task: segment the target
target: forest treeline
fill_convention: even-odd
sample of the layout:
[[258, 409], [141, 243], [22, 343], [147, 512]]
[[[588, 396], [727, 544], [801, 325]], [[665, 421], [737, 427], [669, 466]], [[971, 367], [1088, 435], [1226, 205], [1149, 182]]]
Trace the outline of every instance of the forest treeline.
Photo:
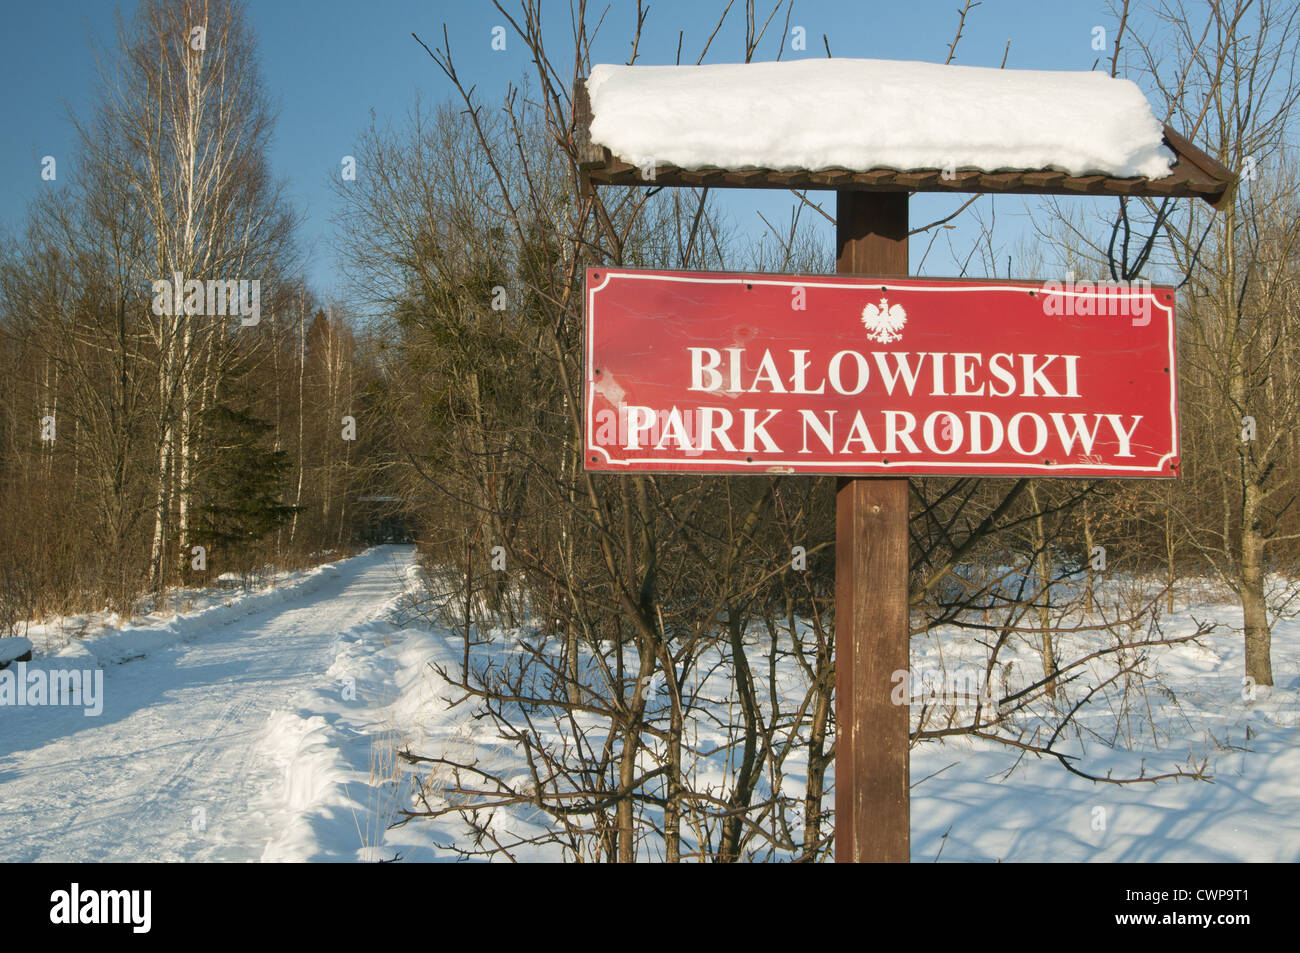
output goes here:
[[[570, 82], [594, 63], [585, 7], [575, 4], [571, 47], [553, 54], [543, 41], [540, 0], [495, 4], [534, 68], [502, 101], [485, 102], [461, 76], [447, 38], [426, 38], [431, 80], [452, 99], [360, 131], [355, 180], [336, 179], [340, 260], [351, 289], [350, 308], [321, 306], [296, 271], [292, 217], [260, 152], [269, 123], [238, 4], [144, 0], [94, 116], [83, 118], [77, 179], [39, 201], [0, 266], [0, 593], [22, 613], [132, 599], [191, 577], [192, 547], [209, 545], [208, 570], [290, 560], [362, 540], [383, 498], [413, 527], [434, 585], [429, 610], [464, 638], [456, 694], [528, 759], [526, 785], [443, 753], [405, 753], [442, 773], [415, 816], [459, 815], [476, 834], [468, 853], [510, 853], [482, 820], [493, 808], [523, 803], [548, 816], [565, 851], [599, 860], [788, 857], [816, 862], [830, 852], [829, 771], [834, 756], [834, 477], [591, 475], [582, 466], [582, 280], [587, 265], [830, 273], [827, 194], [807, 192], [757, 241], [719, 211], [708, 189], [592, 189], [582, 177]], [[1122, 659], [1171, 642], [1161, 621], [1208, 581], [1240, 601], [1250, 684], [1271, 686], [1270, 624], [1295, 608], [1289, 579], [1300, 575], [1300, 371], [1300, 204], [1294, 155], [1300, 12], [1268, 0], [1115, 5], [1114, 59], [1097, 65], [1142, 81], [1157, 114], [1243, 178], [1229, 206], [1106, 199], [1031, 208], [1035, 247], [1008, 250], [986, 213], [981, 239], [960, 255], [967, 277], [1148, 279], [1178, 284], [1183, 467], [1178, 481], [912, 479], [911, 621], [915, 635], [945, 627], [989, 647], [988, 679], [1009, 642], [1030, 644], [1042, 663], [1010, 708], [923, 709], [914, 719], [914, 743], [966, 733], [1047, 755], [1085, 693], [1058, 635], [1092, 633]], [[152, 282], [172, 277], [261, 280], [260, 318], [154, 314]], [[690, 725], [728, 705], [725, 783], [700, 780]], [[493, 631], [530, 631], [538, 637], [505, 668], [478, 665], [473, 650]], [[747, 3], [742, 59], [770, 58], [785, 39]], [[1017, 735], [1012, 714], [1033, 711], [1061, 727], [1046, 742]], [[802, 700], [783, 708], [777, 662], [801, 672]], [[187, 40], [199, 5], [209, 24], [203, 53]], [[923, 249], [944, 221], [912, 223]]]
[[367, 394], [379, 372], [371, 349], [343, 308], [318, 300], [300, 274], [292, 211], [267, 166], [266, 147], [273, 129], [246, 19], [238, 5], [148, 1], [120, 29], [102, 72], [93, 113], [75, 117], [77, 145], [22, 223], [10, 223], [0, 263], [0, 622], [9, 626], [47, 614], [107, 607], [129, 617], [143, 596], [180, 584], [206, 584], [220, 574], [295, 563], [322, 552], [338, 553], [362, 540], [376, 516], [366, 498], [384, 495], [376, 464], [383, 423], [367, 415]]

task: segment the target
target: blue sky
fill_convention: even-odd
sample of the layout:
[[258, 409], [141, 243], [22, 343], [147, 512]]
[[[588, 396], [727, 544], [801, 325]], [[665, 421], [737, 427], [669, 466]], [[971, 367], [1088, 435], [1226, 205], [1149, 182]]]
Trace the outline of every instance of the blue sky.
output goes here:
[[[439, 45], [445, 20], [459, 70], [488, 103], [501, 95], [508, 81], [532, 68], [522, 44], [511, 34], [505, 51], [491, 50], [492, 27], [505, 22], [488, 0], [248, 0], [248, 15], [259, 40], [260, 64], [268, 94], [279, 110], [276, 138], [269, 146], [272, 166], [304, 218], [300, 234], [311, 282], [323, 294], [339, 290], [329, 238], [333, 199], [327, 183], [374, 111], [379, 118], [404, 116], [418, 94], [428, 103], [451, 96], [450, 85], [409, 33]], [[42, 189], [59, 187], [78, 173], [74, 139], [67, 110], [87, 116], [97, 90], [96, 48], [110, 50], [114, 35], [114, 4], [105, 0], [4, 0], [4, 29], [0, 33], [0, 127], [6, 131], [0, 146], [0, 227], [12, 234], [20, 229], [26, 204]], [[969, 15], [955, 63], [998, 66], [1010, 38], [1009, 68], [1090, 69], [1100, 55], [1092, 47], [1094, 26], [1114, 27], [1103, 0], [986, 0]], [[785, 51], [782, 59], [824, 55], [821, 36], [826, 33], [833, 55], [943, 61], [957, 21], [958, 0], [796, 0], [789, 25], [806, 29], [808, 51]], [[726, 0], [652, 0], [638, 63], [672, 63], [681, 29], [685, 31], [681, 60], [695, 62]], [[631, 0], [613, 0], [597, 40], [597, 60], [622, 63], [628, 56], [635, 6]], [[744, 228], [762, 229], [754, 209], [760, 208], [779, 226], [793, 197], [738, 190], [726, 196], [727, 209]], [[738, 0], [704, 62], [736, 62], [743, 59], [743, 0]], [[551, 55], [562, 60], [569, 23], [567, 0], [554, 0], [545, 5]], [[940, 217], [957, 206], [952, 197], [918, 196], [911, 205], [914, 225]], [[775, 59], [782, 23], [775, 19], [755, 58]], [[949, 255], [934, 252], [924, 271], [933, 274], [955, 274]], [[999, 223], [1013, 222], [1023, 204], [1011, 197], [998, 200]], [[45, 154], [57, 157], [59, 178], [54, 184], [40, 180], [40, 160]], [[975, 232], [966, 227], [949, 235], [955, 243], [970, 242]], [[914, 266], [921, 250], [913, 246]]]

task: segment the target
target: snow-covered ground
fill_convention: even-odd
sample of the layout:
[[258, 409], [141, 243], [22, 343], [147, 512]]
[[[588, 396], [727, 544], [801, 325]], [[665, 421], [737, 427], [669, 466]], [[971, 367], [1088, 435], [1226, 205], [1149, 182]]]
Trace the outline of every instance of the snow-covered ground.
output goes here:
[[[388, 828], [399, 803], [408, 803], [415, 779], [395, 756], [402, 747], [426, 755], [473, 756], [507, 770], [515, 755], [463, 706], [452, 707], [430, 661], [455, 670], [460, 641], [411, 615], [408, 595], [422, 584], [411, 548], [389, 546], [279, 580], [267, 591], [194, 594], [198, 610], [169, 618], [150, 617], [119, 630], [78, 620], [83, 637], [69, 641], [57, 625], [33, 630], [33, 671], [103, 670], [103, 712], [89, 717], [77, 706], [0, 707], [0, 860], [438, 860], [457, 856], [446, 846], [465, 834], [453, 817]], [[913, 860], [1090, 861], [1300, 861], [1300, 623], [1282, 620], [1273, 635], [1276, 688], [1243, 700], [1241, 637], [1226, 631], [1160, 653], [1160, 684], [1128, 715], [1106, 701], [1082, 722], [1090, 733], [1070, 746], [1092, 774], [1162, 771], [1206, 758], [1213, 780], [1119, 786], [1094, 783], [1067, 773], [1055, 760], [1036, 760], [990, 742], [923, 744], [911, 755]], [[953, 668], [952, 645], [938, 638], [914, 644], [913, 669]], [[522, 810], [497, 819], [515, 835], [540, 830], [540, 819]], [[1182, 612], [1239, 626], [1231, 606], [1204, 604]], [[499, 633], [484, 653], [518, 652], [517, 644]], [[1132, 753], [1103, 743], [1117, 733]], [[556, 851], [521, 856], [559, 860]], [[799, 766], [791, 761], [788, 779], [798, 782]]]
[[[1244, 654], [1239, 607], [1214, 603], [1182, 609], [1166, 622], [1167, 635], [1192, 628], [1188, 615], [1228, 626], [1194, 642], [1151, 651], [1156, 680], [1124, 702], [1117, 689], [1079, 713], [1080, 736], [1060, 748], [1078, 755], [1077, 767], [1095, 777], [1130, 778], [1204, 766], [1208, 780], [1172, 780], [1122, 785], [1092, 782], [1069, 773], [1055, 759], [1021, 758], [1004, 746], [986, 742], [922, 745], [912, 753], [912, 861], [1155, 862], [1295, 862], [1300, 860], [1300, 623], [1287, 619], [1276, 624], [1273, 636], [1274, 688], [1249, 691], [1243, 684]], [[913, 646], [912, 668], [933, 664], [938, 654], [932, 640]]]
[[[399, 592], [412, 555], [409, 548], [380, 547], [360, 556], [288, 576], [268, 590], [207, 595], [204, 608], [167, 619], [149, 617], [117, 630], [84, 620], [78, 626], [87, 636], [60, 648], [59, 626], [35, 627], [30, 634], [38, 653], [28, 668], [35, 671], [103, 669], [103, 713], [88, 716], [81, 706], [17, 706], [0, 709], [0, 855], [5, 861], [259, 860], [295, 819], [295, 812], [313, 792], [301, 789], [302, 769], [287, 776], [276, 756], [283, 751], [293, 718], [320, 725], [337, 721], [341, 711], [366, 702], [345, 702], [331, 666], [352, 640], [383, 615]], [[299, 699], [319, 697], [334, 703], [305, 711]], [[303, 758], [321, 777], [325, 767]]]

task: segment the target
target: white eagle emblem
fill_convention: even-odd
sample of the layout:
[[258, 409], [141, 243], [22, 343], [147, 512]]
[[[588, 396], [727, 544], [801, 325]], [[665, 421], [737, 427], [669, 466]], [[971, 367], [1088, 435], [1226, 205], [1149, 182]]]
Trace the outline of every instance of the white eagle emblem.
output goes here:
[[902, 330], [906, 323], [906, 312], [900, 304], [890, 305], [886, 298], [881, 297], [879, 305], [867, 304], [862, 313], [862, 321], [868, 332], [867, 338], [884, 344], [901, 339]]

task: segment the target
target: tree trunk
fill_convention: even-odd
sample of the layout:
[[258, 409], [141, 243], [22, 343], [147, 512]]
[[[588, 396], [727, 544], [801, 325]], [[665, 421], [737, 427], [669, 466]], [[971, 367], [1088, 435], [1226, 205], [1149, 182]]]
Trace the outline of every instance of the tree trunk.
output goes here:
[[1251, 527], [1243, 527], [1240, 601], [1242, 606], [1245, 635], [1245, 673], [1256, 685], [1273, 686], [1271, 662], [1271, 638], [1264, 593], [1263, 541]]
[[1041, 635], [1041, 648], [1043, 676], [1047, 680], [1044, 687], [1047, 694], [1053, 701], [1057, 700], [1058, 686], [1055, 680], [1057, 670], [1050, 610], [1051, 584], [1051, 565], [1045, 528], [1035, 486], [1030, 482], [1028, 491], [1034, 508], [1033, 533], [1033, 543], [1036, 551], [1035, 568], [1038, 585], [1035, 599]]

